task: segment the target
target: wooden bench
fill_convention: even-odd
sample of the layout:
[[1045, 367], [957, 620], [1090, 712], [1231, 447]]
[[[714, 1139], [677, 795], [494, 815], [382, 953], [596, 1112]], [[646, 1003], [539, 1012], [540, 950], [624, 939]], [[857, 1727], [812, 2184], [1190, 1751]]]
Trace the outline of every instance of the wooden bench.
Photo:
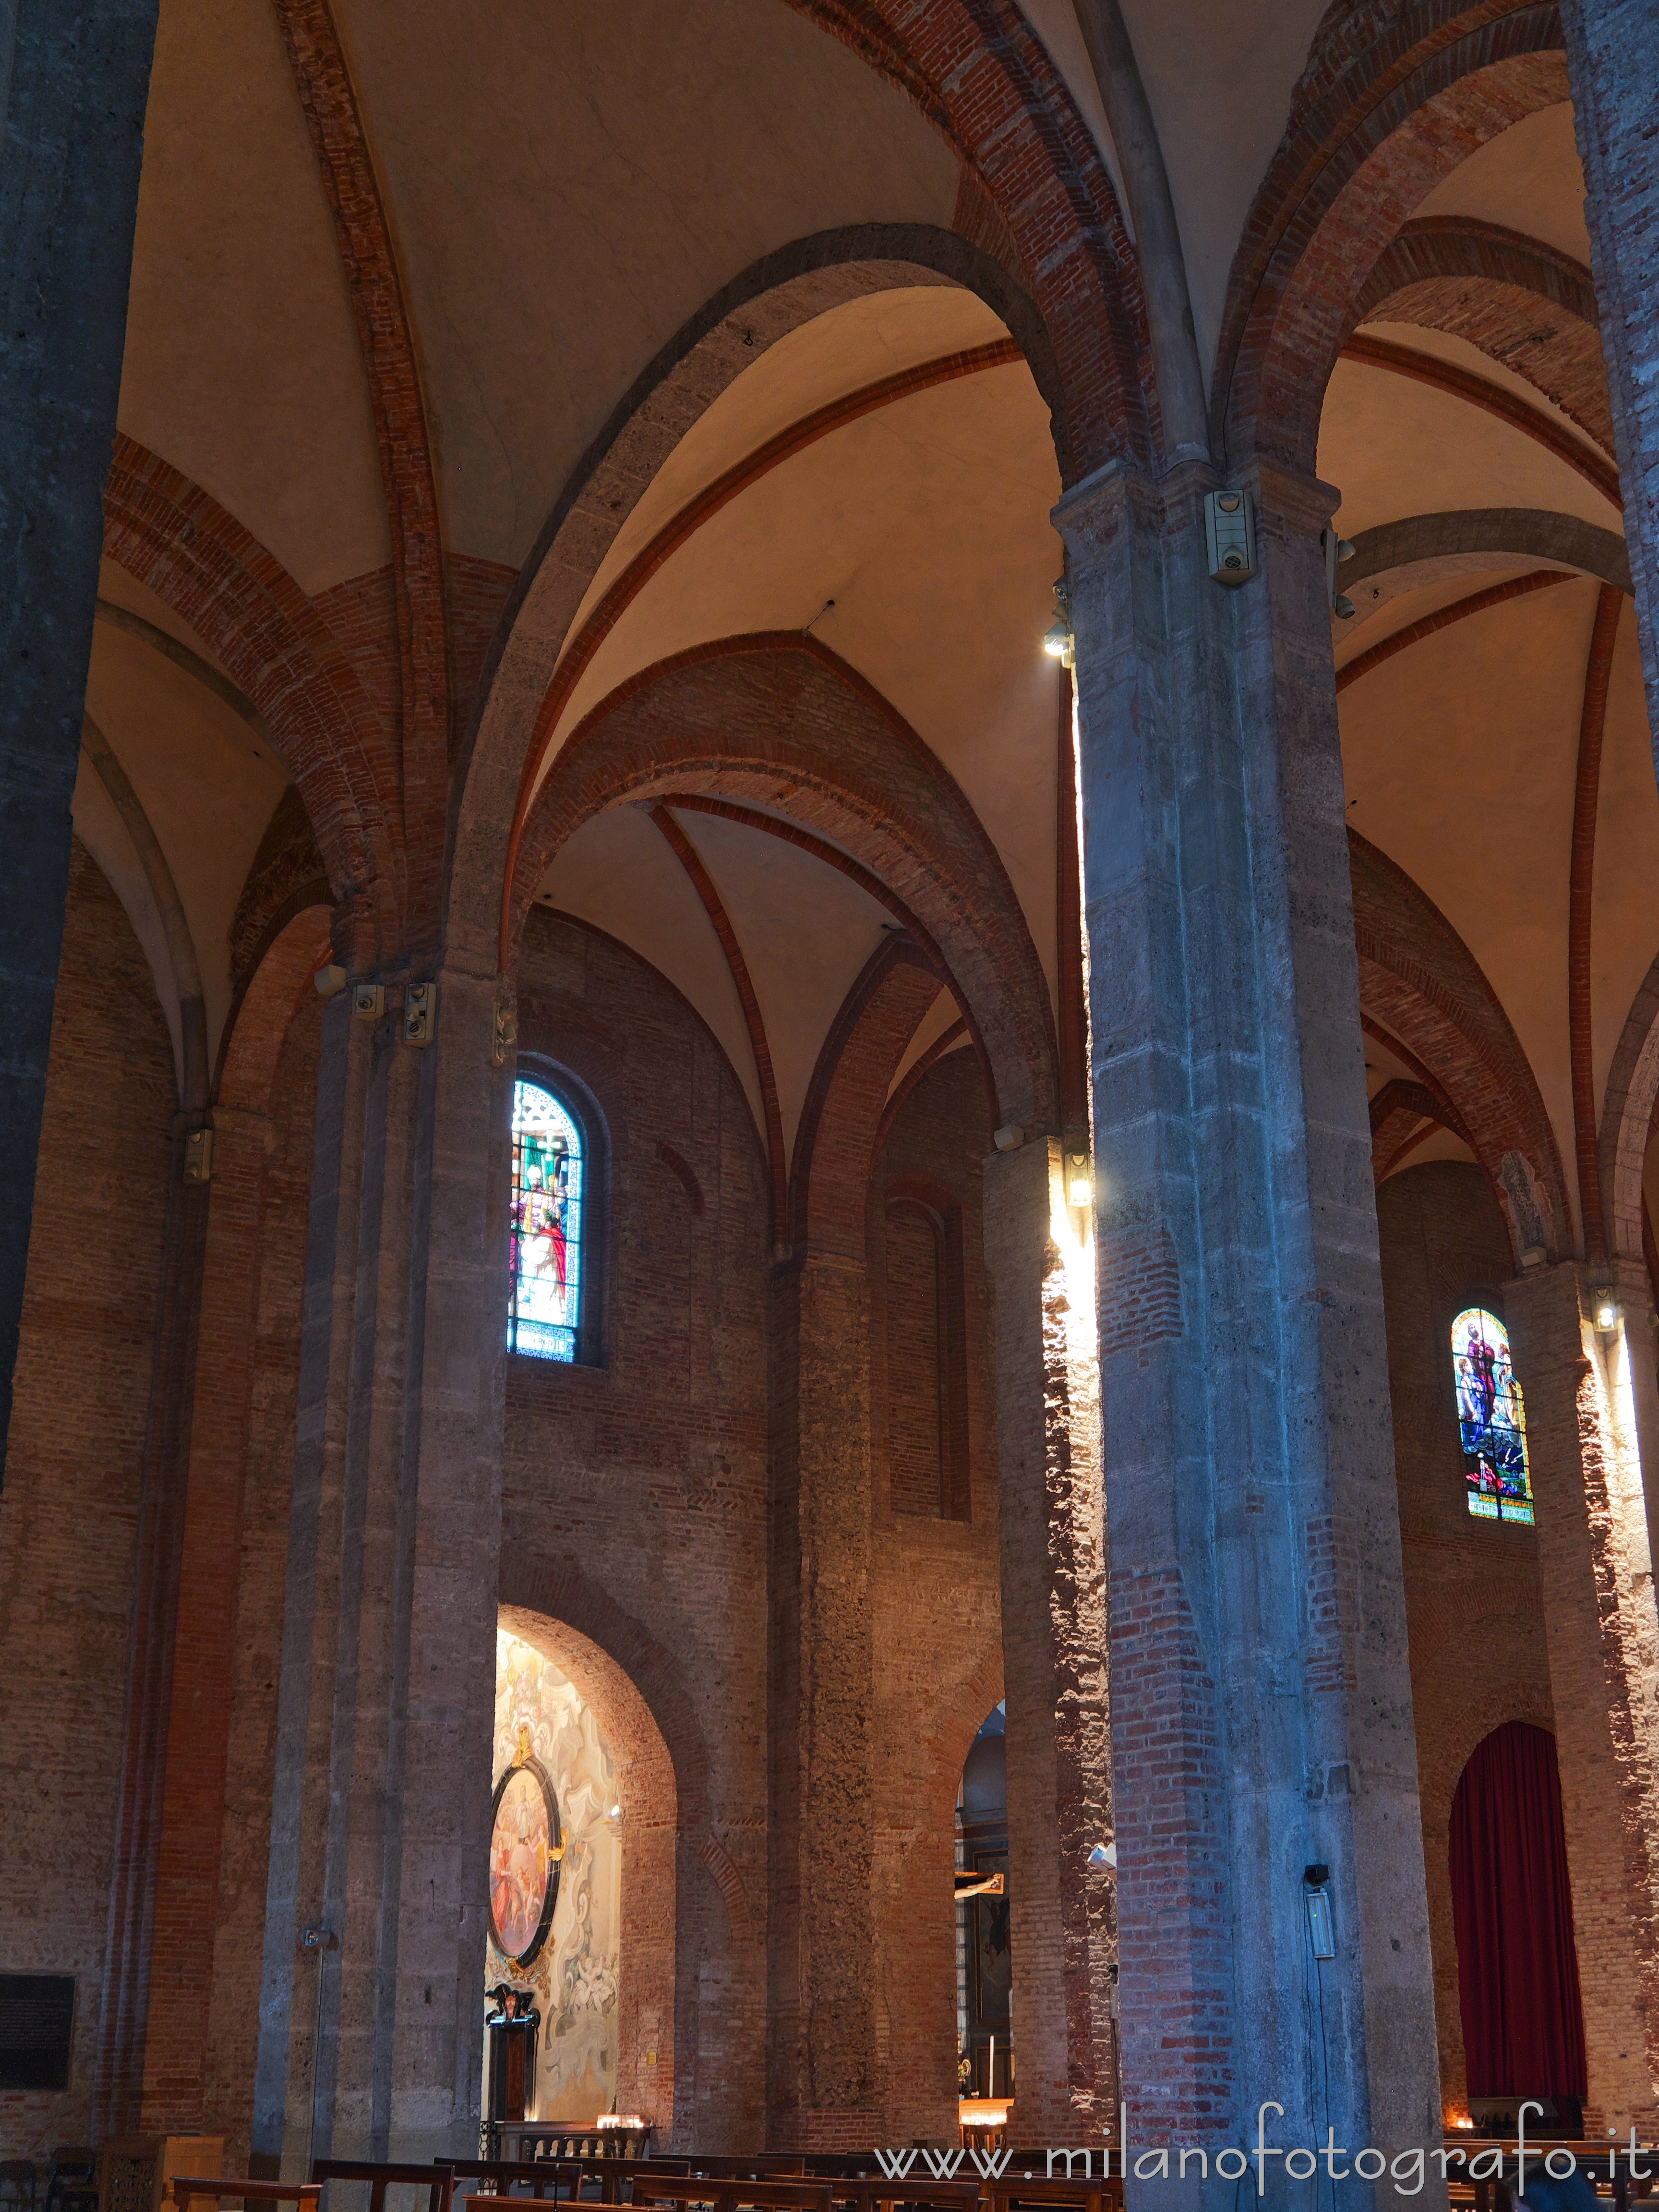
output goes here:
[[[1528, 2137], [1526, 2144], [1528, 2174], [1543, 2172], [1545, 2156], [1558, 2149], [1573, 2154], [1578, 2172], [1620, 2212], [1647, 2198], [1659, 2184], [1659, 2152], [1638, 2145], [1637, 2156], [1652, 2170], [1650, 2177], [1630, 2177], [1628, 2136], [1621, 2141]], [[1443, 2139], [1448, 2185], [1461, 2203], [1472, 2204], [1475, 2212], [1511, 2212], [1516, 2174], [1517, 2138], [1482, 2137], [1468, 2130]], [[1468, 2171], [1471, 2161], [1501, 2152], [1500, 2176], [1472, 2177]], [[1440, 2158], [1431, 2154], [1429, 2171], [1437, 2177]], [[1609, 2173], [1609, 2151], [1616, 2151], [1613, 2173]]]
[[1043, 2176], [1036, 2165], [1030, 2167], [1034, 2179], [1024, 2179], [1025, 2169], [1011, 2164], [1000, 2179], [978, 2183], [981, 2199], [989, 2212], [1012, 2212], [1012, 2208], [1073, 2208], [1073, 2212], [1106, 2212], [1107, 2207], [1121, 2207], [1123, 2199], [1121, 2179], [1065, 2179]]
[[187, 2207], [192, 2198], [204, 2197], [214, 2199], [240, 2198], [251, 2203], [286, 2203], [316, 2209], [319, 2204], [322, 2187], [316, 2182], [300, 2184], [173, 2174], [165, 2178], [161, 2203], [164, 2212], [178, 2212], [181, 2203]]
[[836, 2207], [854, 2207], [855, 2212], [890, 2212], [890, 2208], [902, 2204], [939, 2209], [939, 2212], [973, 2212], [981, 2202], [981, 2186], [977, 2177], [963, 2172], [953, 2179], [936, 2179], [921, 2160], [903, 2178], [890, 2178], [878, 2174], [836, 2179], [830, 2183]]
[[634, 2171], [630, 2197], [634, 2206], [711, 2206], [715, 2212], [736, 2212], [736, 2207], [749, 2208], [749, 2212], [833, 2212], [832, 2182], [757, 2179], [698, 2172], [695, 2171], [683, 2177]]
[[394, 2162], [331, 2159], [313, 2161], [310, 2180], [319, 2185], [336, 2181], [368, 2184], [370, 2212], [385, 2212], [387, 2189], [393, 2187], [424, 2188], [428, 2193], [428, 2212], [450, 2212], [454, 2187], [454, 2174], [444, 2165], [422, 2166]]

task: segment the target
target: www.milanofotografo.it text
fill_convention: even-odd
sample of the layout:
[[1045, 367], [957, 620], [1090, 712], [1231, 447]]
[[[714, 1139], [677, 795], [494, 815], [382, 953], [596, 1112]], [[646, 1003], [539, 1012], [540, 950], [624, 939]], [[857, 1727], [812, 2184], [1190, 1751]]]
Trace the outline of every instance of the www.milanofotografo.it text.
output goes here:
[[[1267, 2101], [1258, 2108], [1255, 2143], [1249, 2149], [1240, 2146], [1157, 2145], [1137, 2148], [1128, 2140], [1127, 2108], [1121, 2107], [1118, 2148], [1051, 2148], [1043, 2152], [1044, 2170], [1022, 2169], [1022, 2179], [1208, 2179], [1238, 2180], [1252, 2172], [1258, 2196], [1265, 2195], [1272, 2173], [1281, 2171], [1291, 2181], [1312, 2181], [1322, 2170], [1330, 2179], [1389, 2180], [1396, 2195], [1417, 2196], [1437, 2165], [1439, 2178], [1489, 2181], [1512, 2178], [1516, 2194], [1524, 2196], [1526, 2179], [1541, 2172], [1562, 2180], [1581, 2169], [1577, 2154], [1559, 2145], [1547, 2148], [1526, 2143], [1526, 2114], [1529, 2108], [1541, 2116], [1542, 2107], [1522, 2107], [1516, 2141], [1411, 2147], [1389, 2153], [1370, 2145], [1353, 2151], [1338, 2143], [1331, 2128], [1322, 2147], [1275, 2145], [1268, 2140], [1268, 2115], [1283, 2118], [1284, 2106]], [[1007, 2175], [1015, 2154], [1009, 2148], [937, 2149], [874, 2149], [882, 2173], [889, 2179], [905, 2179], [918, 2165], [935, 2179], [952, 2179], [968, 2164], [983, 2180], [999, 2180]], [[1606, 2150], [1582, 2161], [1587, 2176], [1616, 2180], [1620, 2166], [1631, 2180], [1659, 2179], [1653, 2146], [1638, 2145], [1633, 2124], [1627, 2146], [1611, 2139]]]

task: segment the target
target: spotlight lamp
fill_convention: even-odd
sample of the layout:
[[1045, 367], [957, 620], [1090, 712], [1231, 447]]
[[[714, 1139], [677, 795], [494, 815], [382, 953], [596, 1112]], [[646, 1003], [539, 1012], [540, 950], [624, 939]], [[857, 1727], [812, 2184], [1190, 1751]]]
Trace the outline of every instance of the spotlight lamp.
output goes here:
[[1094, 1194], [1091, 1159], [1086, 1152], [1069, 1152], [1066, 1157], [1066, 1181], [1068, 1202], [1073, 1207], [1086, 1208], [1091, 1203]]
[[1595, 1317], [1597, 1328], [1605, 1333], [1615, 1330], [1619, 1321], [1619, 1308], [1610, 1294], [1602, 1291], [1598, 1297]]
[[1066, 578], [1062, 575], [1053, 586], [1056, 607], [1056, 618], [1045, 634], [1042, 642], [1045, 653], [1060, 660], [1068, 670], [1076, 665], [1068, 588]]

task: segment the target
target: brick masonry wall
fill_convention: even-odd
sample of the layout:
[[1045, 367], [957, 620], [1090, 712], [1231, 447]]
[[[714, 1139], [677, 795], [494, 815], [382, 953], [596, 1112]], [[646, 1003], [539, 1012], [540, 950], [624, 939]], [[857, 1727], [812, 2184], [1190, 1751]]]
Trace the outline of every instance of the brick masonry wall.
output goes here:
[[[604, 1115], [611, 1162], [599, 1268], [608, 1364], [580, 1368], [520, 1358], [509, 1360], [503, 1485], [503, 1589], [536, 1565], [581, 1583], [595, 1617], [574, 1624], [628, 1666], [669, 1744], [679, 1789], [680, 1976], [691, 1994], [690, 2017], [674, 2024], [678, 2106], [695, 2100], [698, 2140], [706, 2149], [759, 2142], [764, 1978], [732, 1973], [734, 1948], [765, 1923], [765, 1585], [767, 1469], [765, 1303], [770, 1233], [767, 1167], [744, 1092], [704, 1025], [660, 976], [611, 939], [538, 911], [527, 927], [520, 988], [520, 1043], [527, 1072], [574, 1074]], [[699, 1851], [712, 1838], [723, 1882]], [[623, 1915], [629, 1914], [629, 1866], [623, 1856]]]
[[172, 1049], [146, 958], [116, 896], [78, 842], [72, 857], [63, 958], [58, 984], [17, 1380], [0, 1527], [0, 1962], [9, 1970], [73, 1973], [78, 1980], [70, 2088], [64, 2096], [11, 2094], [0, 2100], [0, 2155], [33, 2155], [88, 2134], [119, 1780], [139, 1481], [163, 1244], [174, 1078]]
[[[918, 1084], [895, 1118], [876, 1163], [870, 1189], [872, 1450], [875, 1531], [872, 1560], [877, 1990], [874, 2087], [890, 2142], [953, 2140], [957, 2045], [954, 1869], [956, 1801], [966, 1750], [1002, 1688], [991, 1287], [983, 1257], [980, 1164], [992, 1146], [985, 1089], [975, 1056], [966, 1049], [944, 1057]], [[893, 1297], [892, 1227], [920, 1223], [915, 1212], [888, 1216], [890, 1198], [919, 1197], [959, 1220], [957, 1316], [966, 1337], [956, 1392], [967, 1482], [963, 1518], [908, 1510], [885, 1466], [883, 1405], [896, 1382], [911, 1406], [937, 1383], [937, 1363], [917, 1381], [931, 1334], [909, 1300]], [[921, 1327], [896, 1342], [890, 1324], [908, 1312]]]
[[1511, 1273], [1505, 1227], [1485, 1174], [1471, 1163], [1433, 1162], [1407, 1169], [1383, 1182], [1377, 1200], [1417, 1741], [1443, 2104], [1449, 2123], [1467, 2113], [1465, 2064], [1448, 1857], [1450, 1804], [1464, 1765], [1480, 1740], [1504, 1721], [1519, 1720], [1554, 1729], [1535, 1534], [1527, 1528], [1476, 1521], [1467, 1510], [1449, 1345], [1450, 1322], [1465, 1306], [1481, 1303], [1504, 1317], [1503, 1285]]

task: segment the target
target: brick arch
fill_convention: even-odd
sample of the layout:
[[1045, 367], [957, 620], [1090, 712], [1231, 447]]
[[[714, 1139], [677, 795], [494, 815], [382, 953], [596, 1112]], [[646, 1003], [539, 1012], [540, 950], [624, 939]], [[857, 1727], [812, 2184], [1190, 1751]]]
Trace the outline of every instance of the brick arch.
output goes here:
[[1357, 301], [1389, 246], [1432, 188], [1483, 144], [1528, 115], [1569, 98], [1564, 35], [1556, 0], [1418, 0], [1399, 9], [1380, 10], [1364, 0], [1340, 0], [1326, 15], [1292, 99], [1291, 120], [1245, 226], [1233, 267], [1218, 356], [1212, 407], [1218, 445], [1236, 465], [1254, 452], [1312, 474], [1323, 394]]
[[1406, 517], [1361, 532], [1354, 540], [1355, 554], [1340, 569], [1343, 588], [1417, 564], [1456, 561], [1486, 568], [1516, 560], [1540, 560], [1571, 568], [1632, 594], [1628, 549], [1620, 534], [1554, 511], [1526, 508], [1446, 510]]
[[1000, 216], [1024, 268], [1034, 275], [1036, 304], [1052, 346], [1064, 403], [1055, 423], [1062, 486], [1069, 487], [1114, 459], [1151, 459], [1160, 427], [1140, 274], [1109, 173], [1068, 86], [1023, 12], [998, 0], [787, 0], [896, 84], [946, 137]]
[[1529, 382], [1613, 454], [1613, 420], [1594, 289], [1589, 269], [1540, 240], [1469, 216], [1417, 218], [1407, 223], [1378, 259], [1349, 312], [1349, 330], [1374, 319], [1436, 329], [1460, 337]]
[[908, 937], [894, 934], [879, 945], [852, 985], [826, 1036], [809, 1084], [798, 1128], [789, 1193], [788, 1227], [791, 1241], [861, 1259], [865, 1252], [866, 1203], [883, 1112], [894, 1075], [917, 1028], [936, 1000], [943, 982], [936, 969]]
[[1058, 1126], [1054, 1023], [1047, 982], [1018, 899], [997, 851], [959, 786], [895, 708], [837, 655], [815, 640], [791, 631], [725, 639], [672, 657], [630, 678], [593, 709], [564, 745], [526, 821], [514, 916], [515, 943], [533, 891], [566, 840], [592, 815], [619, 804], [744, 802], [744, 813], [840, 862], [900, 920], [956, 997], [990, 1071], [1001, 1117], [1035, 1129]]
[[878, 1856], [878, 2050], [882, 2055], [883, 2116], [891, 2140], [949, 2139], [956, 2120], [956, 2035], [952, 1892], [957, 1795], [966, 1754], [986, 1716], [1004, 1693], [1000, 1638], [994, 1630], [969, 1641], [964, 1663], [935, 1686], [927, 1685], [904, 1716], [904, 1792], [897, 1801], [882, 1793], [891, 1837]]
[[282, 1050], [289, 1028], [329, 951], [331, 908], [324, 903], [311, 903], [295, 912], [274, 935], [233, 1008], [221, 1045], [219, 1069], [214, 1095], [217, 1104], [260, 1113], [268, 1111]]
[[1440, 910], [1403, 870], [1358, 834], [1350, 830], [1350, 852], [1362, 1014], [1386, 1039], [1399, 1039], [1454, 1108], [1499, 1201], [1517, 1263], [1522, 1251], [1540, 1242], [1555, 1257], [1571, 1249], [1572, 1220], [1559, 1150], [1533, 1070], [1507, 1015], [1473, 954]]
[[1599, 1136], [1599, 1167], [1609, 1244], [1614, 1257], [1639, 1261], [1644, 1256], [1643, 1176], [1645, 1160], [1659, 1115], [1659, 957], [1656, 957], [1634, 996], [1610, 1065], [1606, 1085]]
[[390, 734], [323, 617], [276, 558], [200, 487], [132, 440], [118, 434], [105, 498], [104, 550], [108, 557], [163, 599], [207, 643], [263, 715], [306, 806], [336, 895], [392, 939], [402, 863], [393, 828], [399, 817], [395, 750]]
[[693, 422], [774, 343], [854, 297], [902, 287], [949, 287], [975, 291], [1006, 325], [1059, 425], [1065, 411], [1061, 380], [1048, 331], [1036, 305], [995, 256], [957, 233], [927, 224], [870, 224], [830, 229], [795, 240], [750, 264], [689, 319], [642, 370], [565, 482], [502, 612], [477, 690], [478, 703], [456, 777], [458, 793], [447, 890], [450, 941], [473, 944], [478, 959], [489, 959], [521, 781], [545, 731], [544, 707], [580, 605], [611, 546], [638, 501]]

